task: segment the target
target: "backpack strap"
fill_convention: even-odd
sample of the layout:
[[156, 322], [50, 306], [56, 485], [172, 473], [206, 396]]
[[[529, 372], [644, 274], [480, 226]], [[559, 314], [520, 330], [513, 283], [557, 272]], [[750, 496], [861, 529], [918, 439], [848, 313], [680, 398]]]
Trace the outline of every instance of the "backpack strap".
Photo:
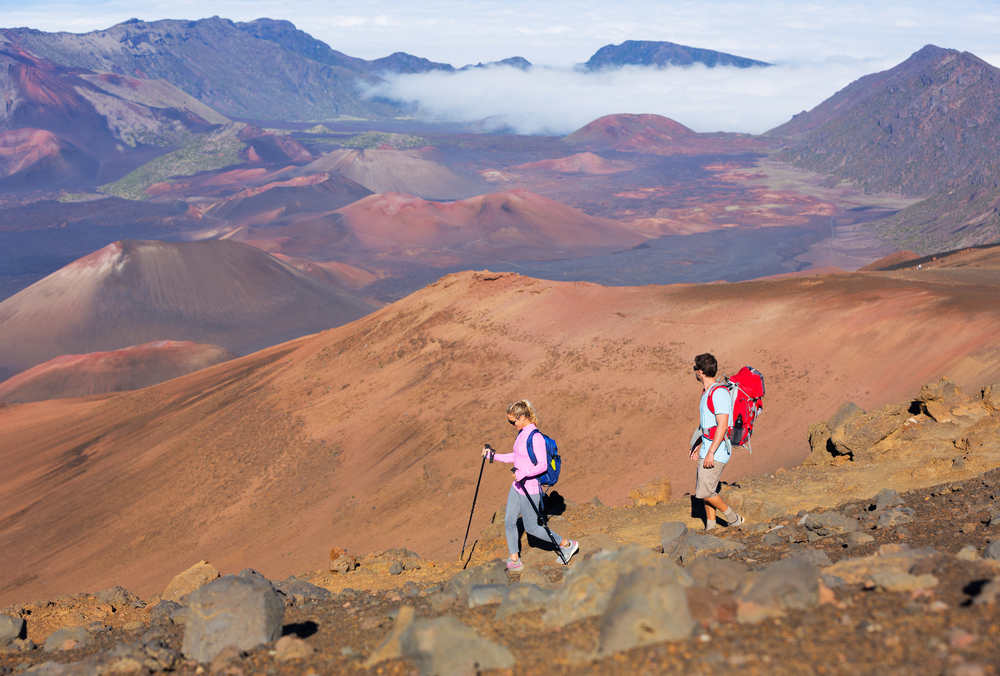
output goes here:
[[537, 465], [537, 460], [532, 448], [532, 436], [537, 433], [541, 434], [537, 428], [530, 432], [526, 441], [526, 447], [529, 458], [533, 465]]
[[714, 415], [715, 413], [713, 398], [713, 394], [716, 389], [720, 387], [728, 387], [721, 383], [717, 383], [709, 388], [708, 392], [707, 405], [711, 413]]

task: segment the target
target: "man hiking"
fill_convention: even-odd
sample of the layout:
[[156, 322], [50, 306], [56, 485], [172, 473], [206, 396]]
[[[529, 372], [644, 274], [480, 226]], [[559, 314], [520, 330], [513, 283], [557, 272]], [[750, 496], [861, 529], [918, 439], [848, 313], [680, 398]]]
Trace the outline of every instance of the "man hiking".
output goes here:
[[719, 495], [717, 491], [722, 473], [731, 455], [732, 447], [727, 434], [732, 411], [732, 399], [727, 387], [716, 380], [718, 366], [716, 358], [712, 354], [706, 353], [695, 357], [694, 369], [696, 378], [703, 386], [703, 393], [700, 402], [700, 439], [693, 444], [689, 454], [691, 459], [698, 458], [695, 497], [704, 501], [706, 516], [706, 531], [715, 528], [717, 511], [722, 512], [728, 526], [740, 526], [745, 520], [733, 511]]

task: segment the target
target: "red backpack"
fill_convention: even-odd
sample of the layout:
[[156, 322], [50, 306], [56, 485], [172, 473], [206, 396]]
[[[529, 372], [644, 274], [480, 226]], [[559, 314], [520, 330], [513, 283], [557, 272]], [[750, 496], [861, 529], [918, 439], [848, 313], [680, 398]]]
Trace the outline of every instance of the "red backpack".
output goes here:
[[725, 382], [714, 385], [710, 390], [707, 402], [709, 410], [714, 414], [714, 405], [711, 394], [716, 387], [728, 387], [733, 403], [733, 410], [729, 420], [727, 436], [733, 445], [744, 446], [752, 453], [749, 441], [752, 434], [755, 420], [762, 410], [762, 398], [765, 392], [763, 377], [759, 371], [749, 366], [745, 366], [734, 376], [725, 378]]

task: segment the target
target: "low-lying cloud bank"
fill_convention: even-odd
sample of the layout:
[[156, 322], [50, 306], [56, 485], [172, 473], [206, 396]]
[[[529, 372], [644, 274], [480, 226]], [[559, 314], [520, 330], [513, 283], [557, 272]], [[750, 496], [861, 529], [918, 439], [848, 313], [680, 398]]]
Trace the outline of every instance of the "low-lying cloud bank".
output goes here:
[[368, 93], [416, 104], [423, 114], [453, 121], [488, 120], [493, 126], [507, 126], [521, 134], [567, 134], [604, 115], [620, 113], [649, 113], [667, 116], [699, 132], [725, 131], [759, 134], [786, 122], [795, 114], [812, 108], [860, 76], [890, 68], [898, 63], [864, 60], [846, 60], [821, 64], [799, 65], [779, 65], [767, 68], [692, 67], [659, 69], [644, 67], [631, 67], [594, 73], [539, 67], [523, 71], [514, 68], [498, 67], [450, 73], [437, 72], [391, 76]]

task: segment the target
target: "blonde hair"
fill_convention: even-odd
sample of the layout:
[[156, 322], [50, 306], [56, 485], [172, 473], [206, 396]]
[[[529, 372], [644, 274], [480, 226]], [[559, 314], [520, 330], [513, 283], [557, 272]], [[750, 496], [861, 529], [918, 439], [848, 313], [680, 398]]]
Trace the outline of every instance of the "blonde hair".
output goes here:
[[507, 414], [519, 419], [523, 414], [532, 423], [537, 426], [540, 421], [530, 401], [525, 399], [510, 404], [507, 408]]

